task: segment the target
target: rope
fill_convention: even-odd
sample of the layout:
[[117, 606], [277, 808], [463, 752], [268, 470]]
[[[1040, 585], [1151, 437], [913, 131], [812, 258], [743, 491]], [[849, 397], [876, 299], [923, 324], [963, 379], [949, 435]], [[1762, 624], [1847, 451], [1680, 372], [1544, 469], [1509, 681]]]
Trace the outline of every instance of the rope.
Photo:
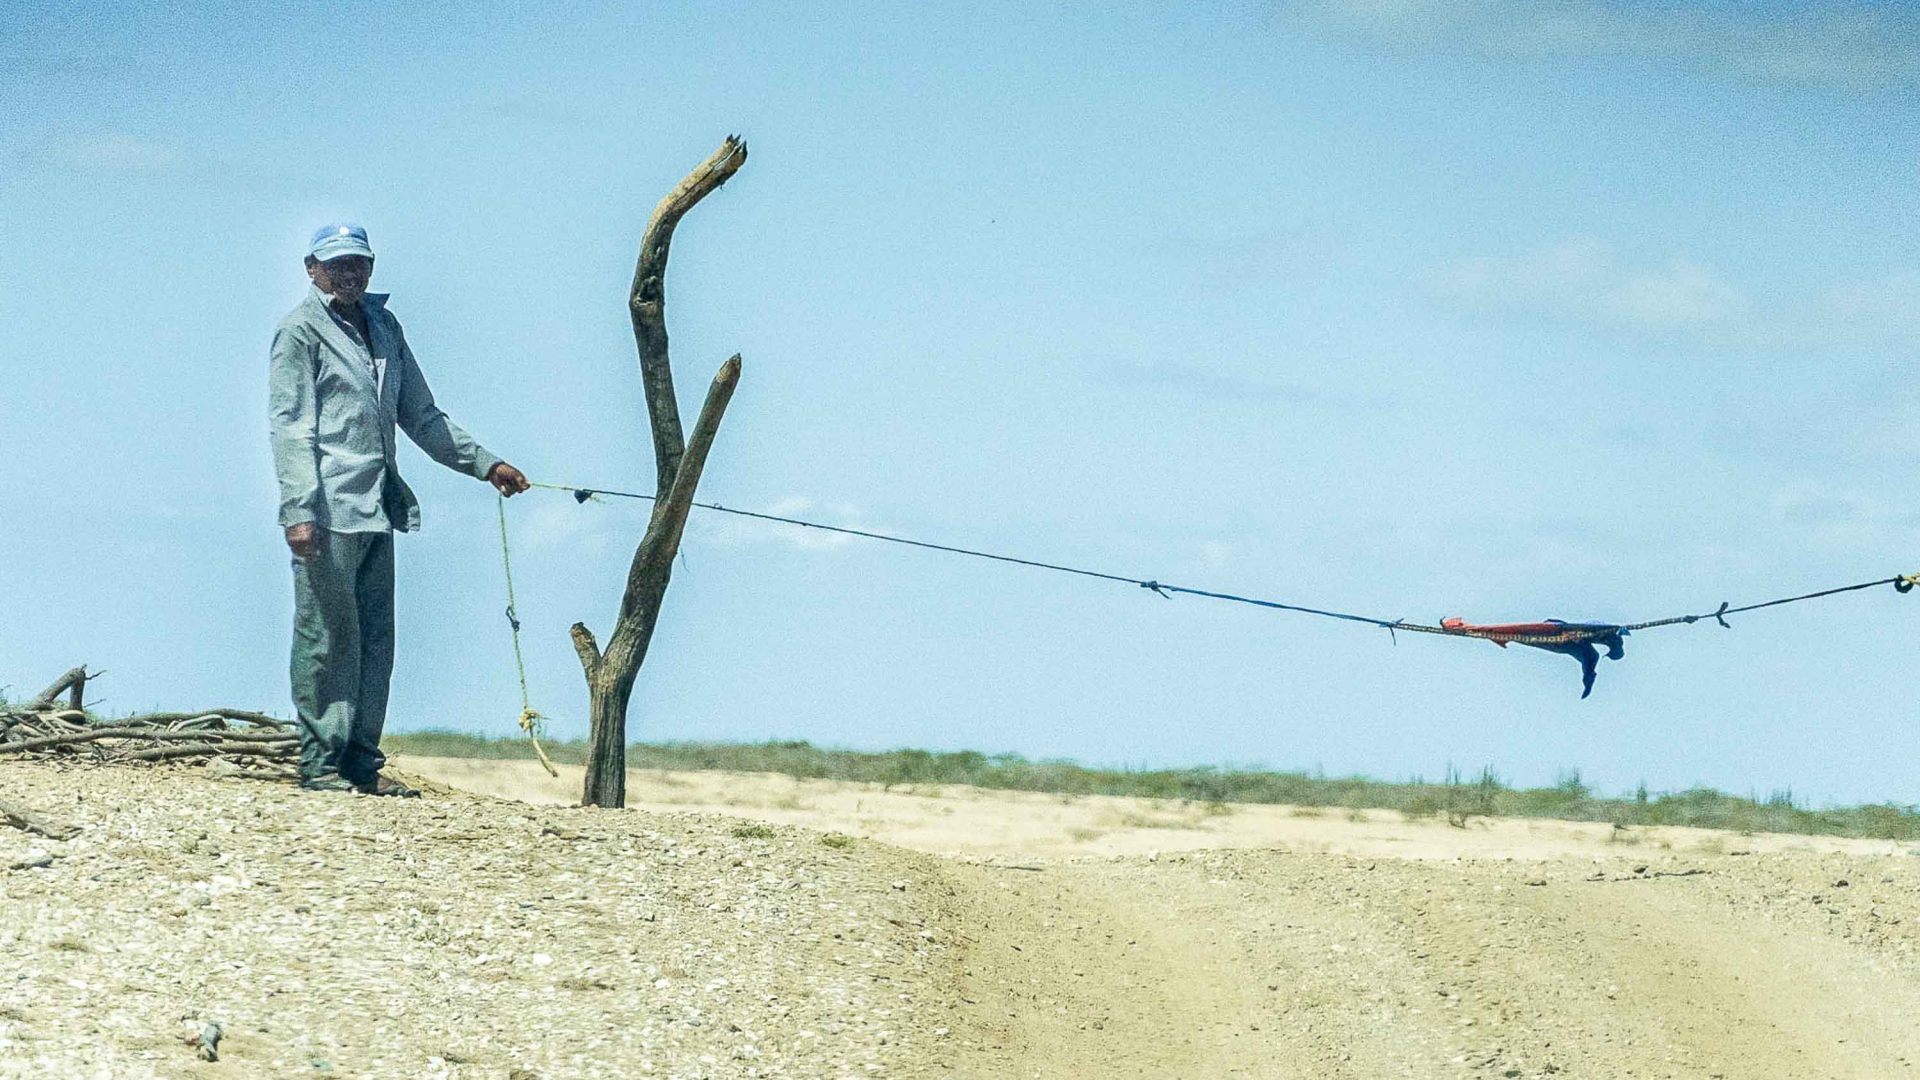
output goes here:
[[[1176, 593], [1365, 624], [1390, 631], [1390, 635], [1403, 631], [1457, 637], [1477, 637], [1471, 631], [1308, 607], [1269, 600], [1169, 584], [1152, 579], [1144, 579], [810, 521], [802, 519], [731, 508], [715, 503], [693, 502], [692, 506], [710, 511], [994, 561], [1138, 586], [1166, 598]], [[1711, 619], [1730, 629], [1725, 616], [1891, 584], [1901, 593], [1910, 592], [1920, 581], [1920, 574], [1891, 577], [1737, 607], [1722, 603], [1717, 610], [1628, 625], [1595, 628], [1592, 637], [1619, 631], [1638, 631]], [[531, 487], [570, 493], [579, 504], [603, 496], [658, 502], [657, 495], [529, 481]], [[1550, 636], [1553, 642], [1566, 641], [1572, 629]], [[1531, 635], [1509, 635], [1509, 640], [1525, 644]], [[503, 551], [505, 544], [504, 513], [502, 509]], [[511, 583], [509, 575], [509, 600], [511, 606]], [[516, 621], [516, 655], [518, 648]]]
[[1735, 614], [1889, 584], [1893, 585], [1898, 592], [1906, 593], [1911, 591], [1916, 581], [1920, 581], [1920, 575], [1898, 575], [1894, 577], [1828, 589], [1802, 595], [1731, 608], [1724, 603], [1716, 611], [1700, 615], [1682, 616], [1623, 628], [1637, 630], [1681, 623], [1690, 624], [1704, 618], [1714, 618], [1726, 627], [1724, 616]]
[[511, 626], [514, 654], [523, 706], [518, 721], [520, 727], [527, 735], [539, 760], [550, 776], [557, 778], [559, 773], [542, 748], [538, 736], [539, 723], [545, 717], [531, 707], [520, 636], [521, 625], [518, 619], [504, 506], [505, 497], [496, 493], [496, 506], [499, 522], [508, 604], [504, 613]]
[[[1131, 578], [1071, 567], [916, 540], [768, 514], [730, 508], [716, 504], [695, 502], [694, 507], [740, 516], [795, 525], [877, 540], [1106, 580], [1139, 585], [1149, 584]], [[601, 495], [652, 501], [657, 501], [657, 496], [603, 489], [581, 488], [528, 481], [531, 487], [570, 492], [580, 504]]]

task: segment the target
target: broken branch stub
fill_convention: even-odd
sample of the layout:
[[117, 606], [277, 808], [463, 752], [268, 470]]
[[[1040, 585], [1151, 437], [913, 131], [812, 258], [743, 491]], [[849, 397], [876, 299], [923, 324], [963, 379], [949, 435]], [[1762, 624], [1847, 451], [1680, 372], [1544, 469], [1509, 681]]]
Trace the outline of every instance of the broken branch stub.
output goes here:
[[85, 664], [66, 672], [54, 683], [34, 699], [28, 708], [36, 710], [50, 706], [62, 692], [69, 692], [70, 706], [75, 709], [83, 709], [84, 690], [89, 675]]

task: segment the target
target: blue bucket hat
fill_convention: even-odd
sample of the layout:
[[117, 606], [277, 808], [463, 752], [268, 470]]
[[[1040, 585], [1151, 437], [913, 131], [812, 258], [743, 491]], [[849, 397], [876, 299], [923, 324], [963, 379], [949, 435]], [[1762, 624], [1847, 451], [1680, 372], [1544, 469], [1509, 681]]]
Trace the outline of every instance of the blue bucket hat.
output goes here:
[[322, 262], [339, 257], [356, 255], [372, 259], [373, 253], [369, 245], [366, 229], [357, 225], [341, 223], [322, 227], [315, 232], [311, 241], [309, 255], [314, 259]]

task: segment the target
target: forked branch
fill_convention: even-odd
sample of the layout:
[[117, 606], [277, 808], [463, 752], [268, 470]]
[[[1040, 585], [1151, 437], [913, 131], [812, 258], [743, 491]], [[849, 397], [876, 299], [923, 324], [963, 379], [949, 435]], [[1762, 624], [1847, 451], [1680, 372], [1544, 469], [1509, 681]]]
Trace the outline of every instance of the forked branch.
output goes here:
[[706, 196], [720, 187], [738, 171], [747, 158], [746, 144], [730, 134], [714, 153], [658, 202], [644, 233], [629, 296], [630, 319], [639, 353], [642, 379], [649, 411], [656, 461], [656, 495], [664, 500], [672, 485], [685, 447], [673, 383], [666, 327], [664, 277], [673, 233], [680, 219]]
[[655, 575], [669, 567], [675, 558], [704, 466], [725, 411], [736, 386], [741, 368], [741, 357], [736, 353], [717, 370], [695, 425], [692, 441], [688, 444], [668, 492], [656, 502], [646, 532], [631, 564], [615, 636], [631, 622], [630, 617], [640, 607]]
[[737, 353], [720, 367], [709, 389], [689, 443], [683, 434], [673, 383], [665, 318], [664, 277], [674, 229], [686, 212], [727, 181], [746, 161], [747, 149], [739, 138], [732, 136], [658, 202], [645, 229], [628, 300], [656, 457], [655, 505], [646, 530], [636, 548], [622, 594], [617, 621], [603, 651], [585, 626], [577, 623], [570, 632], [590, 689], [590, 742], [583, 796], [584, 804], [608, 807], [624, 806], [626, 714], [634, 684], [647, 653], [701, 473], [741, 370]]

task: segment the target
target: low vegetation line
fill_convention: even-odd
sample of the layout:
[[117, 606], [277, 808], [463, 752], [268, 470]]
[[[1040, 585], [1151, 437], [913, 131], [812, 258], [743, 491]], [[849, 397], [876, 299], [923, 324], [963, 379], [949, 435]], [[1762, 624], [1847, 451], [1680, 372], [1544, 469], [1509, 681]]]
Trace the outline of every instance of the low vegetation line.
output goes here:
[[[1396, 810], [1412, 816], [1446, 816], [1456, 824], [1471, 816], [1527, 817], [1606, 822], [1623, 827], [1673, 825], [1751, 832], [1771, 832], [1920, 841], [1920, 806], [1885, 804], [1816, 809], [1799, 805], [1790, 789], [1761, 799], [1731, 795], [1707, 788], [1651, 794], [1644, 786], [1622, 798], [1602, 796], [1585, 785], [1577, 771], [1567, 772], [1553, 787], [1522, 789], [1505, 785], [1489, 767], [1468, 778], [1450, 767], [1441, 781], [1388, 782], [1359, 777], [1334, 778], [1298, 772], [1206, 767], [1150, 770], [1097, 769], [1065, 761], [1031, 761], [1019, 755], [913, 750], [866, 752], [816, 747], [801, 740], [750, 744], [680, 742], [631, 745], [628, 766], [641, 769], [777, 773], [798, 778], [869, 782], [886, 785], [957, 784], [993, 789], [1064, 794], [1126, 796], [1219, 803], [1242, 803]], [[446, 730], [387, 735], [383, 743], [390, 752], [426, 756], [532, 760], [533, 752], [524, 738], [491, 738]], [[545, 744], [554, 761], [578, 765], [585, 760], [585, 742]]]

